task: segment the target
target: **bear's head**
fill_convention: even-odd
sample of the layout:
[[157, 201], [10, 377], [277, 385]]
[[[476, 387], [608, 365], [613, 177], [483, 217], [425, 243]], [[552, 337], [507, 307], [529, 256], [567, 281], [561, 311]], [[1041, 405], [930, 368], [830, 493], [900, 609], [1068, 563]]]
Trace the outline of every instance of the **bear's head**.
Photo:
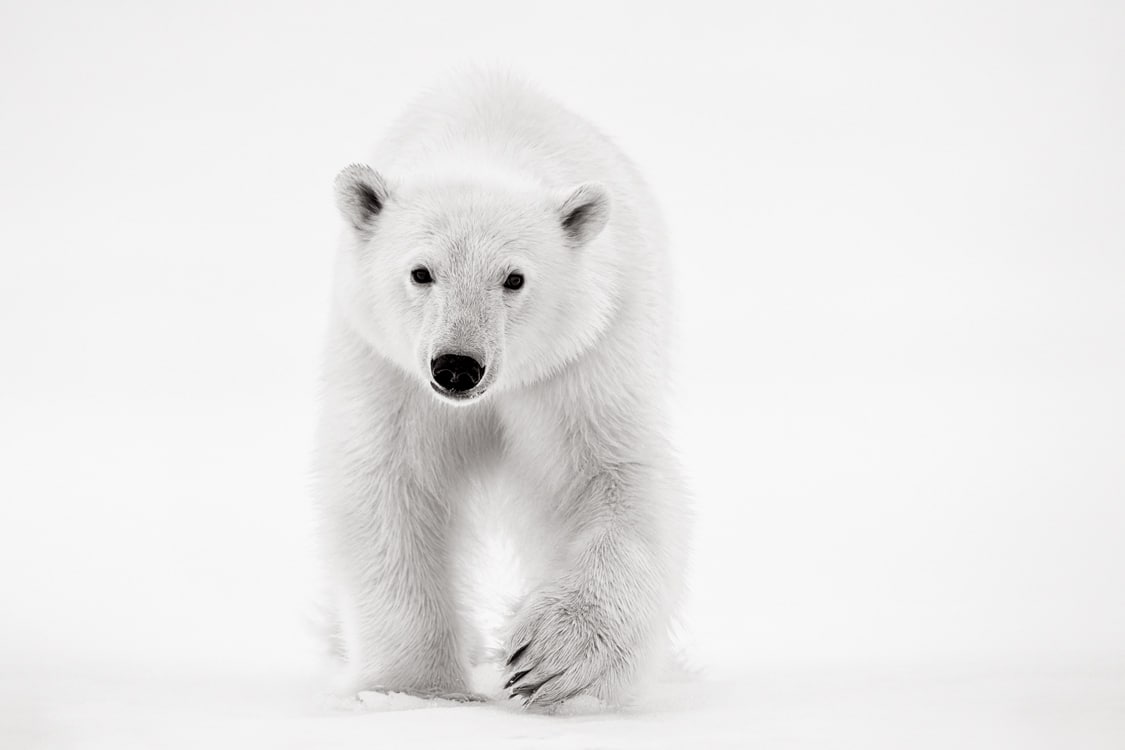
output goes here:
[[611, 205], [605, 188], [589, 182], [561, 192], [504, 180], [417, 178], [395, 183], [365, 165], [352, 165], [341, 172], [336, 181], [337, 206], [349, 224], [340, 280], [345, 313], [358, 332], [381, 353], [448, 403], [471, 403], [487, 392], [534, 383], [562, 370], [596, 339], [610, 317], [616, 284], [613, 267], [596, 240], [606, 226]]

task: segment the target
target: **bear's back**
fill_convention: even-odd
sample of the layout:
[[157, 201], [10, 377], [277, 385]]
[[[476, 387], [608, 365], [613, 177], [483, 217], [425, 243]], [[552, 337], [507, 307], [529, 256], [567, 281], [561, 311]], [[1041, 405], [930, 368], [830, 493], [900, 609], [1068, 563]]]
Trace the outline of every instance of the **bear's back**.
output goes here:
[[599, 182], [608, 187], [618, 208], [624, 209], [647, 192], [630, 162], [614, 144], [590, 123], [518, 78], [499, 72], [476, 72], [450, 80], [418, 97], [399, 119], [378, 149], [375, 165], [393, 177], [431, 176], [446, 173], [455, 176], [475, 170], [479, 178], [500, 175], [550, 189], [565, 190], [583, 182]]

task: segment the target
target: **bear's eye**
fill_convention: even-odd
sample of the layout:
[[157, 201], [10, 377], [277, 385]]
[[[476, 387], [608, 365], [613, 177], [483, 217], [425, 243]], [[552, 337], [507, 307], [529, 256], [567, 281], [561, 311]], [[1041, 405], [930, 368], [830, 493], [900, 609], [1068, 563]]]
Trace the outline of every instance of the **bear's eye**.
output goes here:
[[432, 283], [433, 279], [428, 269], [424, 267], [419, 267], [411, 270], [411, 277], [414, 283], [422, 285]]
[[518, 290], [523, 286], [524, 278], [522, 274], [516, 273], [510, 273], [506, 279], [503, 286], [509, 290]]

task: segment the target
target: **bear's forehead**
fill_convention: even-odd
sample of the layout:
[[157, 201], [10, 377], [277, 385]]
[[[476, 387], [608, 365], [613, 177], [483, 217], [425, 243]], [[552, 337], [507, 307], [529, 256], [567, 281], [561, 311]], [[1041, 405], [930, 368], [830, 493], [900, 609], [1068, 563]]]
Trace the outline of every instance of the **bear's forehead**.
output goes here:
[[537, 196], [483, 186], [459, 184], [428, 186], [410, 197], [415, 218], [424, 234], [456, 244], [511, 241], [539, 231], [548, 220], [544, 207]]

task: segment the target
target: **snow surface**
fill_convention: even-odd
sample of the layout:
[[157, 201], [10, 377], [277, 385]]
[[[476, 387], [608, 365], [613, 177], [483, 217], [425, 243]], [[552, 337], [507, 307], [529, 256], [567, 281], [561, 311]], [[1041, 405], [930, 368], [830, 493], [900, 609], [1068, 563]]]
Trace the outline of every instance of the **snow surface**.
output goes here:
[[331, 699], [313, 690], [311, 675], [265, 674], [165, 673], [107, 665], [44, 671], [41, 665], [0, 677], [0, 746], [7, 748], [321, 748], [665, 748], [888, 748], [995, 748], [1119, 750], [1125, 737], [1125, 682], [1121, 673], [1011, 670], [989, 674], [942, 671], [822, 672], [773, 672], [748, 669], [661, 685], [644, 702], [632, 708], [609, 712], [589, 704], [552, 716], [527, 714], [511, 703], [461, 704], [397, 695], [361, 694], [360, 699]]

